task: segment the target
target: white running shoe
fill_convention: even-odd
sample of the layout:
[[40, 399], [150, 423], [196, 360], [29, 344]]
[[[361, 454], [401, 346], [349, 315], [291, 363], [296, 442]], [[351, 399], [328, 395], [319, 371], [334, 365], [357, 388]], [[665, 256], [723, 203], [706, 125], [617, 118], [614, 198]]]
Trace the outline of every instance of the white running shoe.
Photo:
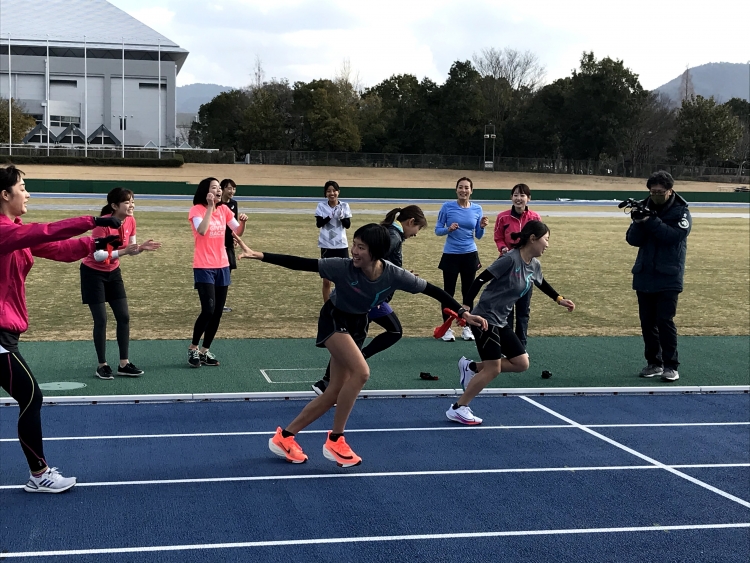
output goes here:
[[452, 404], [446, 412], [447, 419], [466, 425], [478, 425], [482, 423], [482, 419], [474, 415], [470, 407], [466, 406], [460, 406], [455, 410]]
[[465, 390], [471, 380], [476, 374], [476, 372], [472, 371], [469, 366], [472, 360], [466, 358], [462, 356], [458, 363], [458, 368], [461, 386]]
[[475, 339], [470, 327], [468, 325], [463, 327], [462, 332], [462, 339], [465, 341], [474, 341]]
[[75, 477], [66, 478], [61, 475], [56, 468], [49, 468], [43, 474], [38, 477], [31, 475], [29, 480], [24, 487], [24, 491], [32, 492], [58, 493], [66, 491], [74, 486], [77, 481]]
[[442, 340], [446, 342], [454, 342], [455, 340], [455, 336], [452, 329], [448, 329], [445, 334], [441, 337]]

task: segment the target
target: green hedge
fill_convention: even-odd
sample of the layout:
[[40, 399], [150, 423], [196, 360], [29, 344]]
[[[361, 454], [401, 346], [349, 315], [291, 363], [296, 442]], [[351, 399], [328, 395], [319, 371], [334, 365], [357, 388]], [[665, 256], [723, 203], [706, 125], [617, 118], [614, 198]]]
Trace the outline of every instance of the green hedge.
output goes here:
[[11, 156], [5, 155], [0, 156], [0, 163], [21, 165], [26, 164], [74, 165], [105, 166], [143, 167], [158, 168], [173, 168], [180, 167], [185, 163], [182, 155], [176, 154], [174, 158], [152, 159], [148, 158], [92, 158], [73, 156], [33, 156], [15, 155]]

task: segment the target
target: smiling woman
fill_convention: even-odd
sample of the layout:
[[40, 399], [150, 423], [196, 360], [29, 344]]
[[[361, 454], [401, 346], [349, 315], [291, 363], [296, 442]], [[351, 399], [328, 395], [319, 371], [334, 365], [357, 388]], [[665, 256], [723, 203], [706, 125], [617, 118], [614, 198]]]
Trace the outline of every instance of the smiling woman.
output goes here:
[[302, 430], [336, 405], [333, 426], [323, 447], [324, 456], [342, 467], [358, 466], [362, 460], [347, 444], [342, 435], [356, 399], [369, 377], [370, 371], [361, 349], [367, 335], [369, 311], [387, 300], [394, 291], [399, 290], [414, 294], [423, 293], [439, 301], [442, 306], [456, 311], [470, 324], [486, 327], [486, 321], [459, 308], [460, 304], [444, 291], [409, 272], [383, 259], [390, 248], [390, 238], [387, 230], [383, 225], [372, 223], [360, 227], [353, 235], [352, 258], [330, 258], [312, 259], [253, 251], [239, 237], [235, 237], [243, 251], [239, 258], [259, 260], [294, 270], [313, 272], [336, 283], [337, 288], [323, 306], [319, 316], [316, 346], [327, 348], [331, 356], [330, 382], [323, 393], [310, 402], [284, 430], [280, 426], [269, 442], [269, 450], [292, 463], [304, 463], [308, 458], [294, 438], [295, 434]]
[[4, 288], [0, 296], [0, 386], [18, 402], [20, 413], [18, 421], [18, 436], [32, 475], [24, 488], [28, 492], [41, 492], [58, 493], [69, 489], [76, 484], [76, 478], [65, 478], [54, 468], [50, 468], [44, 456], [40, 412], [42, 401], [42, 393], [33, 374], [18, 350], [19, 336], [28, 329], [28, 316], [25, 295], [25, 281], [36, 256], [64, 262], [73, 262], [98, 249], [104, 248], [111, 238], [95, 239], [90, 237], [72, 238], [96, 227], [120, 227], [120, 220], [113, 217], [80, 217], [49, 223], [23, 224], [20, 217], [28, 211], [26, 205], [29, 199], [22, 176], [22, 171], [11, 165], [0, 169], [0, 287]]

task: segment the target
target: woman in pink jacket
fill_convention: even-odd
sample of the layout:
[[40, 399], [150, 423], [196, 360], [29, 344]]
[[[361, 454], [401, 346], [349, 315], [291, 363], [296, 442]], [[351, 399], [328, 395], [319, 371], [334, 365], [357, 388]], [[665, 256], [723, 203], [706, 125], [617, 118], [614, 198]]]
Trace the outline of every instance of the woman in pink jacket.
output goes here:
[[31, 475], [24, 489], [28, 492], [58, 493], [69, 489], [77, 483], [75, 477], [65, 478], [54, 467], [50, 468], [44, 456], [40, 413], [43, 396], [30, 369], [18, 350], [19, 336], [29, 328], [25, 292], [25, 279], [34, 262], [34, 256], [65, 262], [74, 262], [109, 244], [116, 245], [117, 236], [95, 239], [88, 237], [70, 239], [99, 226], [118, 228], [121, 222], [113, 217], [78, 217], [55, 222], [24, 225], [21, 220], [30, 196], [26, 190], [21, 171], [12, 165], [0, 169], [0, 386], [19, 403], [18, 435], [20, 443], [29, 465]]
[[[501, 257], [517, 244], [510, 235], [515, 232], [520, 232], [527, 223], [532, 220], [541, 221], [541, 216], [528, 208], [528, 203], [531, 199], [530, 187], [522, 183], [514, 186], [511, 192], [511, 200], [513, 205], [510, 209], [499, 214], [495, 223], [494, 238]], [[532, 291], [531, 289], [515, 303], [515, 332], [525, 350], [527, 342], [527, 336]], [[511, 311], [507, 319], [507, 326], [513, 327], [514, 311]]]

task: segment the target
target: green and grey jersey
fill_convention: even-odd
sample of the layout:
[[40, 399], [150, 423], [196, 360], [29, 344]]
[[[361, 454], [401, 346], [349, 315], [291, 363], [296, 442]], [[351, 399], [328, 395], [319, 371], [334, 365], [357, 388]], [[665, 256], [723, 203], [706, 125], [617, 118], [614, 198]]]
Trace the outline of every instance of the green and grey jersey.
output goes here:
[[486, 269], [493, 278], [482, 293], [478, 303], [471, 312], [486, 319], [489, 324], [503, 327], [507, 325], [507, 319], [516, 301], [532, 289], [532, 284], [539, 286], [544, 282], [540, 262], [534, 257], [529, 264], [524, 262], [518, 250], [514, 249], [499, 258]]
[[318, 260], [318, 270], [321, 277], [332, 281], [337, 285], [329, 297], [336, 308], [348, 313], [357, 314], [363, 314], [385, 301], [394, 291], [399, 290], [414, 294], [425, 292], [427, 281], [387, 261], [383, 260], [384, 267], [382, 275], [376, 280], [369, 280], [360, 268], [355, 268], [351, 259], [343, 258], [323, 258]]

